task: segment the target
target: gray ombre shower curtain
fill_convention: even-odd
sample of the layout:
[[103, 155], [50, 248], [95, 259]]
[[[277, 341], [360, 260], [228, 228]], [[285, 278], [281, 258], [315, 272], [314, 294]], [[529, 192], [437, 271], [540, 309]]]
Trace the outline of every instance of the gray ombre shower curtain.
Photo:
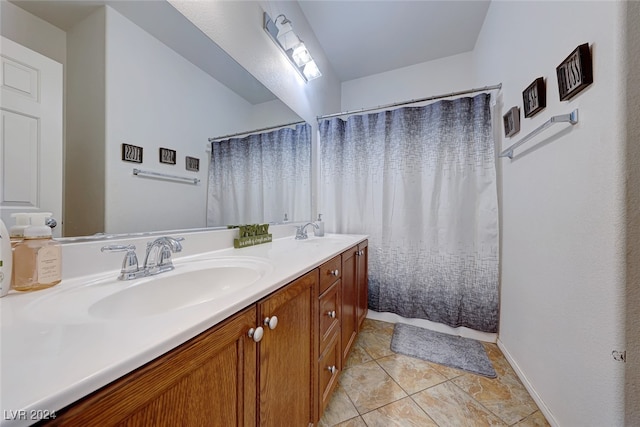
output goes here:
[[286, 213], [289, 219], [306, 220], [311, 219], [310, 202], [311, 143], [311, 126], [307, 123], [263, 133], [212, 142], [211, 160], [209, 169], [208, 182], [207, 226], [282, 222]]
[[481, 94], [474, 97], [440, 101], [426, 106], [400, 108], [395, 110], [327, 120], [319, 122], [321, 163], [320, 192], [320, 207], [328, 231], [369, 234], [369, 308], [379, 312], [391, 312], [409, 318], [421, 318], [455, 327], [462, 326], [485, 332], [498, 332], [498, 217], [494, 146], [491, 125], [490, 94]]

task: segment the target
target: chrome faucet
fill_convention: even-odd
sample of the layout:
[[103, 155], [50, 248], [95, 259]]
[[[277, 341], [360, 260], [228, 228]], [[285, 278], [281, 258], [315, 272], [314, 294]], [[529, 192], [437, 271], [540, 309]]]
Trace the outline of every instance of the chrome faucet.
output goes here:
[[172, 270], [175, 268], [171, 259], [171, 253], [182, 251], [182, 246], [179, 242], [185, 239], [166, 236], [147, 243], [146, 254], [143, 268], [139, 267], [138, 261], [134, 245], [110, 245], [102, 247], [100, 251], [117, 252], [127, 251], [126, 252], [118, 280], [131, 280]]
[[320, 228], [319, 227], [318, 225], [312, 222], [310, 222], [306, 224], [305, 225], [296, 227], [296, 234], [295, 239], [299, 240], [303, 240], [308, 238], [307, 232], [306, 229], [307, 226], [311, 225], [316, 229]]
[[171, 253], [182, 251], [182, 245], [179, 243], [185, 238], [175, 238], [167, 236], [158, 238], [151, 242], [147, 242], [147, 249], [143, 268], [147, 273], [147, 275], [153, 275], [172, 270], [175, 268], [173, 265], [171, 258]]

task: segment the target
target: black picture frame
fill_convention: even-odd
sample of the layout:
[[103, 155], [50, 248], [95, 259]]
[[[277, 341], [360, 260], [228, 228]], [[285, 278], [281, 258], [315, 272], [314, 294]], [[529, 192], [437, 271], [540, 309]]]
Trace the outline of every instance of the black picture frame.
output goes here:
[[520, 131], [520, 110], [518, 106], [513, 106], [503, 117], [503, 121], [505, 133], [505, 137], [510, 137], [516, 134]]
[[143, 147], [133, 145], [129, 144], [123, 143], [121, 149], [121, 157], [122, 161], [137, 163], [143, 163]]
[[185, 158], [185, 168], [187, 171], [191, 171], [198, 172], [199, 170], [199, 166], [200, 160], [201, 159], [193, 157], [187, 156]]
[[569, 100], [593, 83], [592, 59], [589, 44], [587, 43], [578, 46], [565, 60], [556, 68], [556, 73], [558, 81], [558, 88], [560, 101]]
[[170, 164], [175, 165], [176, 163], [176, 151], [171, 149], [164, 148], [160, 148], [159, 151], [159, 159], [160, 163], [166, 164]]
[[543, 77], [539, 77], [532, 82], [522, 93], [523, 99], [523, 109], [524, 117], [528, 118], [532, 117], [541, 111], [546, 107], [546, 85]]

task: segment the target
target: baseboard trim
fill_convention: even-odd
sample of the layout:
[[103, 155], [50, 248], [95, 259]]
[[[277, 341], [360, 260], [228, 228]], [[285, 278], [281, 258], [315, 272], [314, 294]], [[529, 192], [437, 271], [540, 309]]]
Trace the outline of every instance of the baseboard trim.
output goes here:
[[520, 380], [547, 420], [552, 427], [558, 427], [559, 424], [553, 415], [551, 411], [547, 406], [544, 401], [536, 391], [522, 370], [512, 356], [502, 341], [499, 338], [496, 343], [508, 362], [511, 366]]
[[469, 328], [463, 327], [454, 328], [443, 324], [430, 321], [425, 319], [409, 318], [405, 318], [394, 313], [386, 312], [377, 312], [370, 309], [368, 311], [367, 318], [393, 323], [404, 323], [447, 334], [469, 338], [485, 342], [496, 343], [497, 339], [497, 333], [488, 333], [474, 330]]

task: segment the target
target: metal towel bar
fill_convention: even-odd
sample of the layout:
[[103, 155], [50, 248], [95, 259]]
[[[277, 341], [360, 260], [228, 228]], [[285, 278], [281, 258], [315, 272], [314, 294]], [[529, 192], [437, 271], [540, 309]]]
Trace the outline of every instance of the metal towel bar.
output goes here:
[[498, 157], [508, 157], [513, 160], [513, 150], [517, 148], [537, 135], [549, 127], [556, 123], [560, 123], [567, 122], [573, 125], [578, 124], [578, 108], [568, 114], [554, 116], [537, 128], [524, 137], [520, 140], [501, 152]]
[[157, 177], [165, 179], [169, 179], [176, 180], [182, 182], [186, 182], [194, 184], [194, 185], [199, 183], [201, 179], [180, 176], [161, 173], [157, 172], [140, 170], [141, 169], [133, 168], [133, 175], [139, 176], [140, 175], [152, 177]]

